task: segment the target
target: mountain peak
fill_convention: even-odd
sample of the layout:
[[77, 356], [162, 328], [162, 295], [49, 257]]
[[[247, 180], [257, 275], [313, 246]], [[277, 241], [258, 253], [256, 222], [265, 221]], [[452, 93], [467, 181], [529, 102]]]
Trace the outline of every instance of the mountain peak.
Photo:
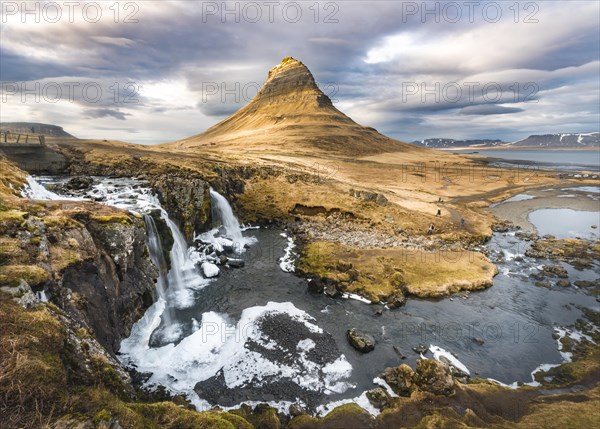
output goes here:
[[312, 76], [308, 69], [301, 61], [297, 60], [292, 57], [288, 56], [283, 59], [280, 63], [269, 70], [268, 75], [268, 80], [278, 75], [290, 70], [295, 69], [299, 69], [296, 70]]
[[418, 150], [413, 146], [399, 142], [378, 133], [375, 129], [361, 126], [336, 108], [328, 97], [319, 89], [311, 72], [303, 63], [291, 57], [287, 57], [270, 70], [263, 86], [250, 103], [203, 133], [170, 144], [183, 149], [202, 148], [218, 145], [221, 150], [259, 150], [291, 152], [317, 152], [322, 151], [358, 155], [395, 151]]
[[317, 108], [332, 105], [331, 101], [319, 88], [310, 70], [301, 62], [291, 57], [286, 57], [276, 66], [270, 69], [265, 83], [257, 95], [250, 104], [261, 104], [264, 102], [279, 104], [287, 104], [299, 101], [312, 104]]

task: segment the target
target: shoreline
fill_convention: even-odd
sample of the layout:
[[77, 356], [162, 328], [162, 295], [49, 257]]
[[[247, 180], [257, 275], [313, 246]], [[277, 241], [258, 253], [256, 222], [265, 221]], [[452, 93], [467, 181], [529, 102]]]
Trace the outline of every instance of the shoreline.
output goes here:
[[[533, 233], [538, 233], [535, 227], [529, 220], [529, 215], [536, 210], [547, 209], [571, 209], [579, 211], [598, 211], [600, 207], [600, 194], [586, 193], [569, 188], [557, 188], [552, 186], [533, 190], [526, 190], [512, 196], [511, 198], [520, 195], [531, 196], [535, 198], [518, 201], [509, 201], [492, 204], [488, 209], [492, 214], [501, 219], [508, 221], [525, 231]], [[597, 195], [596, 199], [592, 199], [587, 195]], [[574, 195], [571, 197], [566, 197], [563, 195]]]

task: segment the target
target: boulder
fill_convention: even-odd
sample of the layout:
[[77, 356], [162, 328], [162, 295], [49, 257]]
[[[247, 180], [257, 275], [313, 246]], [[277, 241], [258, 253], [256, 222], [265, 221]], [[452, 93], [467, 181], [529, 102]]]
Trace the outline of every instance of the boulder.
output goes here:
[[479, 337], [473, 337], [472, 340], [475, 343], [479, 345], [483, 345], [485, 343], [484, 339], [483, 339]]
[[417, 360], [416, 373], [414, 379], [415, 384], [422, 390], [437, 395], [443, 395], [448, 396], [454, 394], [455, 388], [455, 381], [448, 365], [439, 361], [427, 359]]
[[369, 390], [366, 393], [367, 398], [372, 405], [377, 409], [382, 410], [390, 407], [392, 403], [392, 399], [388, 392], [384, 389], [380, 387]]
[[337, 298], [341, 296], [341, 292], [338, 290], [337, 285], [333, 282], [329, 281], [327, 283], [324, 291], [326, 295], [332, 298]]
[[413, 379], [415, 374], [411, 367], [405, 364], [403, 364], [397, 367], [392, 367], [386, 368], [380, 376], [392, 389], [397, 394], [400, 396], [410, 396], [415, 387]]
[[70, 179], [64, 186], [66, 188], [72, 190], [84, 190], [88, 189], [93, 185], [94, 181], [91, 177], [85, 176], [77, 176]]
[[568, 280], [564, 279], [561, 279], [557, 281], [556, 285], [560, 287], [567, 287], [571, 286], [571, 284]]
[[540, 275], [544, 276], [549, 277], [567, 278], [568, 276], [566, 269], [559, 265], [544, 265], [540, 274]]
[[375, 343], [374, 339], [370, 336], [359, 332], [354, 328], [347, 331], [347, 338], [350, 344], [357, 350], [363, 353], [367, 353], [375, 349]]
[[428, 351], [428, 347], [422, 344], [420, 344], [417, 346], [412, 348], [415, 353], [419, 354], [423, 354], [427, 352]]
[[297, 403], [292, 403], [289, 407], [288, 411], [290, 416], [295, 417], [302, 415], [306, 415], [307, 413], [303, 406]]
[[227, 264], [231, 267], [237, 268], [241, 268], [244, 267], [245, 263], [244, 260], [240, 259], [229, 258], [227, 261]]
[[310, 279], [308, 282], [308, 290], [313, 293], [322, 294], [324, 291], [324, 286], [322, 282], [319, 278], [315, 278], [317, 279]]
[[389, 308], [398, 308], [404, 305], [407, 301], [407, 299], [405, 295], [401, 291], [397, 291], [390, 295], [387, 299], [387, 304]]

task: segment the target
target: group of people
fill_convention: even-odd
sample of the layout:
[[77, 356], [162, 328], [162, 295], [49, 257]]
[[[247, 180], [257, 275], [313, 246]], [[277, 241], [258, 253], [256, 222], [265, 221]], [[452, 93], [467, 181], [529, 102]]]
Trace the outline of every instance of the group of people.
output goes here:
[[[434, 231], [435, 227], [433, 223], [431, 223], [428, 228], [427, 233], [427, 235], [432, 235]], [[466, 223], [464, 218], [461, 218], [460, 223], [461, 228], [465, 228]], [[441, 217], [442, 213], [440, 208], [437, 209], [436, 217]], [[444, 201], [441, 196], [438, 199], [438, 203], [444, 203]]]

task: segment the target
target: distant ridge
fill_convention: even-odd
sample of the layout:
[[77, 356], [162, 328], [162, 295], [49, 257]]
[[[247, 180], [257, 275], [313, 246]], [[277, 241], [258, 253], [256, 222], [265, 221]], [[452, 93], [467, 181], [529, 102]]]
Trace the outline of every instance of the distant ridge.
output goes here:
[[8, 131], [15, 134], [42, 134], [46, 136], [77, 139], [74, 136], [66, 132], [62, 127], [55, 125], [31, 122], [0, 122], [0, 131]]
[[507, 146], [522, 147], [562, 148], [600, 147], [600, 132], [591, 132], [589, 133], [565, 133], [557, 134], [533, 135], [521, 140], [507, 144]]
[[162, 146], [184, 149], [192, 149], [215, 145], [218, 149], [299, 152], [335, 152], [346, 155], [363, 155], [396, 151], [411, 151], [420, 150], [412, 145], [395, 140], [378, 133], [375, 129], [359, 125], [335, 107], [331, 101], [317, 86], [312, 74], [304, 64], [288, 56], [281, 63], [270, 70], [266, 82], [251, 102], [229, 117], [200, 134]]
[[513, 142], [505, 142], [498, 139], [494, 140], [490, 139], [457, 140], [449, 138], [431, 138], [412, 142], [413, 145], [438, 149], [451, 148], [494, 148], [539, 148], [551, 149], [570, 148], [600, 148], [600, 132], [591, 132], [589, 133], [568, 133], [537, 135], [532, 135], [526, 138]]

